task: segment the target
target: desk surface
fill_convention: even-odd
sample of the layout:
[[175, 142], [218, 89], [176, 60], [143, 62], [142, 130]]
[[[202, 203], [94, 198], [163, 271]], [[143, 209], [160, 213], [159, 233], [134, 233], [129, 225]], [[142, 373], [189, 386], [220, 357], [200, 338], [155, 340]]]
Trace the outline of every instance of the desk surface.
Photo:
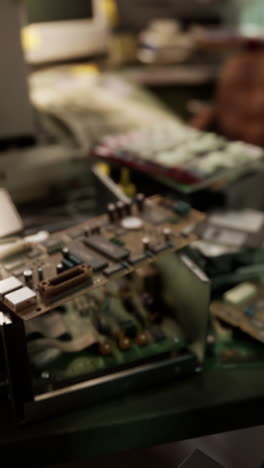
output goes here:
[[20, 462], [25, 458], [28, 467], [32, 466], [36, 467], [51, 463], [56, 463], [104, 454], [108, 454], [135, 448], [140, 448], [208, 434], [222, 432], [264, 423], [264, 374], [263, 369], [240, 370], [226, 370], [210, 371], [164, 386], [93, 406], [41, 422], [18, 428], [14, 428], [3, 409], [0, 421], [0, 447], [1, 459], [6, 456], [10, 464], [12, 457], [19, 455]]

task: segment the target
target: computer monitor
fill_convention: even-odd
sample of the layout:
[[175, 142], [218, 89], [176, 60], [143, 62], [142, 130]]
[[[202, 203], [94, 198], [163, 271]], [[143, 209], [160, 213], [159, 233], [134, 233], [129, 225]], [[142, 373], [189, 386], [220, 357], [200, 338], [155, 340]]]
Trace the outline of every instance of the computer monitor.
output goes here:
[[19, 2], [12, 0], [0, 0], [0, 62], [1, 66], [0, 83], [0, 149], [10, 144], [14, 145], [14, 142], [31, 141], [34, 133], [34, 127], [33, 110], [29, 100], [26, 76], [27, 72], [24, 61], [20, 38], [20, 9]]
[[108, 27], [103, 0], [76, 0], [72, 1], [66, 0], [26, 0], [25, 3], [27, 10], [27, 24], [24, 28], [25, 48], [25, 55], [27, 62], [33, 65], [41, 65], [46, 63], [63, 62], [76, 59], [82, 59], [86, 57], [98, 55], [106, 51], [109, 42], [108, 37]]

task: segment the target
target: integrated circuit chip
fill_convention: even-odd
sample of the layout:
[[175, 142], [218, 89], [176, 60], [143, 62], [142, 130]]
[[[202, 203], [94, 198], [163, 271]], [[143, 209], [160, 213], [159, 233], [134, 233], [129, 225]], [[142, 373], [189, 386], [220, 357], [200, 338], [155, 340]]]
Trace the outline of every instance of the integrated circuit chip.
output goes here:
[[109, 258], [113, 261], [117, 261], [115, 262], [121, 261], [127, 258], [129, 254], [129, 251], [125, 248], [118, 246], [99, 235], [93, 235], [88, 237], [83, 240], [84, 244], [93, 249], [99, 252]]
[[95, 252], [86, 247], [80, 242], [76, 242], [70, 245], [70, 253], [82, 261], [80, 262], [87, 264], [91, 266], [95, 272], [99, 271], [107, 267], [109, 265], [108, 264], [107, 260]]
[[165, 250], [166, 250], [172, 246], [167, 243], [160, 243], [156, 245], [151, 247], [151, 251], [155, 253], [156, 254], [157, 254]]
[[115, 264], [110, 266], [104, 270], [104, 274], [107, 276], [111, 276], [117, 273], [122, 270], [124, 269], [123, 265], [119, 264]]
[[49, 255], [50, 255], [54, 254], [58, 252], [62, 249], [64, 245], [62, 241], [58, 239], [50, 239], [45, 242], [44, 243], [45, 246]]
[[143, 254], [134, 255], [130, 257], [129, 262], [133, 265], [134, 265], [146, 259], [146, 257], [147, 257], [145, 253], [141, 253]]

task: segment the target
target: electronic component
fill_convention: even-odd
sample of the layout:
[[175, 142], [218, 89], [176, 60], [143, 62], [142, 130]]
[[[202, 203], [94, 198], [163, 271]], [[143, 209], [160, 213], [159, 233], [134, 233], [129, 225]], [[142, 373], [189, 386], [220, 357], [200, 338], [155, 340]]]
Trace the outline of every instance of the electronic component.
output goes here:
[[134, 217], [130, 216], [130, 217], [123, 218], [121, 224], [122, 227], [127, 230], [137, 230], [142, 228], [143, 227], [143, 223], [142, 219], [138, 217]]
[[119, 264], [115, 264], [111, 266], [110, 266], [105, 269], [104, 270], [104, 274], [107, 276], [111, 276], [119, 272], [123, 269], [124, 269], [123, 265]]
[[118, 201], [116, 204], [116, 207], [119, 218], [121, 218], [126, 214], [125, 211], [125, 206], [123, 202], [122, 201]]
[[[54, 273], [61, 263], [81, 258], [82, 250], [100, 255], [91, 247], [87, 248], [82, 241], [74, 242], [66, 230], [53, 236], [64, 240], [67, 250], [67, 259], [61, 250], [55, 254], [48, 255], [45, 249], [37, 263], [25, 256], [23, 261], [24, 269], [32, 270], [36, 286], [34, 291], [21, 285], [19, 289], [4, 296], [3, 310], [9, 309], [10, 324], [6, 328], [4, 320], [0, 334], [5, 339], [7, 368], [15, 369], [8, 376], [13, 406], [19, 419], [35, 417], [58, 408], [57, 402], [62, 398], [67, 398], [67, 408], [81, 402], [81, 393], [85, 392], [85, 400], [89, 402], [89, 396], [93, 394], [99, 401], [105, 394], [118, 395], [128, 387], [121, 384], [129, 381], [130, 391], [148, 382], [152, 384], [173, 378], [177, 366], [177, 376], [194, 372], [203, 360], [208, 317], [209, 286], [207, 280], [185, 255], [156, 255], [151, 251], [145, 254], [139, 241], [148, 233], [152, 246], [164, 242], [164, 228], [171, 228], [173, 239], [178, 248], [186, 244], [186, 239], [180, 237], [183, 225], [166, 225], [155, 227], [147, 224], [147, 230], [131, 232], [126, 230], [121, 238], [129, 254], [128, 260], [113, 261], [101, 253], [103, 260], [107, 259], [105, 269], [94, 272], [90, 264], [79, 264], [60, 273]], [[86, 222], [83, 226], [101, 225], [101, 236], [110, 244], [113, 236], [118, 239], [119, 225], [109, 232], [107, 215], [99, 222]], [[46, 277], [37, 283], [39, 264]], [[186, 295], [186, 286], [195, 291], [195, 295]], [[16, 379], [18, 370], [23, 373], [24, 379]], [[141, 260], [138, 267], [133, 264], [137, 257]], [[148, 209], [148, 198], [145, 202], [144, 211]], [[100, 375], [100, 386], [98, 386], [98, 375]], [[197, 217], [193, 211], [191, 218]], [[138, 211], [134, 204], [133, 211]]]
[[142, 242], [143, 250], [145, 251], [149, 251], [150, 249], [150, 238], [148, 237], [144, 237], [142, 238]]
[[69, 255], [68, 259], [74, 266], [79, 265], [82, 263], [85, 263], [82, 261], [80, 261], [80, 259], [73, 255]]
[[[41, 315], [50, 310], [55, 306], [63, 305], [67, 301], [72, 299], [77, 294], [89, 292], [91, 288], [101, 286], [108, 282], [110, 277], [116, 275], [120, 277], [132, 272], [146, 262], [153, 262], [166, 251], [174, 252], [191, 243], [197, 236], [190, 231], [186, 235], [185, 228], [195, 225], [204, 219], [204, 215], [195, 210], [191, 210], [188, 216], [179, 217], [177, 221], [171, 221], [174, 212], [173, 207], [174, 201], [158, 196], [146, 198], [142, 194], [132, 201], [124, 200], [118, 204], [113, 205], [115, 213], [115, 222], [110, 222], [108, 213], [102, 215], [79, 224], [57, 233], [51, 234], [49, 238], [41, 236], [34, 236], [40, 241], [35, 241], [34, 250], [38, 251], [38, 258], [30, 256], [31, 250], [25, 250], [17, 255], [16, 261], [12, 263], [14, 269], [18, 261], [20, 266], [15, 270], [26, 285], [35, 290], [37, 297], [36, 308], [23, 311], [23, 316], [29, 315], [31, 317]], [[10, 267], [10, 261], [0, 265], [0, 274], [3, 279], [10, 277], [10, 271], [15, 272]], [[148, 245], [142, 246], [143, 238], [148, 238]], [[142, 210], [138, 208], [141, 202], [143, 206]]]
[[224, 138], [216, 134], [199, 131], [177, 122], [167, 123], [163, 125], [154, 125], [119, 135], [105, 136], [92, 153], [98, 157], [111, 162], [118, 163], [122, 166], [145, 172], [156, 177], [169, 184], [173, 182], [181, 191], [184, 185], [189, 191], [207, 186], [211, 183], [218, 180], [226, 180], [231, 177], [235, 178], [250, 171], [251, 169], [260, 167], [263, 157], [263, 150], [255, 146], [240, 142], [229, 142]]
[[74, 263], [73, 263], [67, 259], [65, 257], [62, 261], [63, 268], [66, 269], [70, 269], [74, 267]]
[[64, 247], [62, 250], [63, 257], [66, 259], [69, 257], [70, 253], [70, 252], [68, 247]]
[[128, 200], [124, 202], [125, 208], [125, 212], [127, 216], [130, 216], [132, 211], [132, 201], [130, 200]]
[[75, 243], [70, 245], [70, 248], [71, 254], [80, 259], [82, 262], [87, 264], [91, 266], [95, 272], [99, 271], [103, 269], [108, 266], [108, 261], [97, 253], [88, 248], [83, 247], [85, 246], [80, 242], [79, 243]]
[[221, 300], [213, 301], [211, 305], [211, 311], [214, 316], [230, 325], [241, 328], [239, 329], [261, 342], [264, 343], [264, 289], [262, 283], [247, 283], [242, 283], [228, 291], [224, 294]]
[[109, 220], [110, 222], [114, 222], [116, 218], [116, 208], [114, 204], [112, 203], [110, 203], [107, 207], [107, 212], [109, 216]]
[[166, 243], [159, 243], [159, 244], [152, 246], [151, 247], [151, 251], [155, 253], [156, 254], [157, 254], [166, 250], [170, 248], [171, 246], [170, 244]]
[[171, 238], [171, 235], [172, 233], [170, 228], [164, 228], [163, 231], [164, 238], [166, 242], [169, 242]]
[[140, 193], [136, 195], [136, 201], [139, 211], [142, 211], [144, 207], [144, 204], [145, 198], [144, 194]]
[[44, 244], [46, 248], [49, 255], [55, 254], [61, 250], [63, 246], [63, 242], [61, 240], [55, 239], [48, 239]]
[[212, 244], [219, 245], [234, 249], [241, 248], [259, 248], [263, 246], [264, 226], [264, 214], [259, 211], [246, 209], [236, 212], [232, 211], [211, 213], [205, 221], [195, 228], [195, 232], [207, 243]]
[[0, 281], [0, 298], [3, 299], [3, 297], [7, 294], [20, 288], [23, 286], [23, 283], [15, 277], [13, 276], [11, 276], [7, 278]]
[[122, 247], [117, 246], [100, 236], [94, 235], [88, 238], [83, 240], [84, 244], [90, 247], [109, 258], [114, 261], [119, 261], [123, 260], [127, 258], [129, 254], [128, 250]]
[[59, 274], [51, 279], [39, 282], [39, 289], [41, 296], [44, 300], [48, 300], [52, 298], [60, 295], [64, 293], [68, 293], [70, 289], [77, 287], [90, 280], [92, 275], [92, 268], [86, 265], [81, 265], [70, 269], [65, 272]]
[[135, 265], [140, 262], [146, 259], [146, 255], [145, 253], [141, 253], [143, 254], [135, 255], [129, 258], [129, 262], [133, 265]]
[[31, 285], [33, 280], [33, 271], [30, 269], [26, 270], [25, 270], [23, 274], [24, 278], [25, 281], [27, 285]]
[[56, 270], [57, 274], [58, 274], [62, 273], [64, 269], [62, 263], [58, 263], [56, 266]]
[[16, 312], [33, 306], [37, 303], [37, 297], [35, 292], [34, 291], [27, 287], [22, 287], [24, 288], [19, 289], [8, 294], [4, 296], [4, 301], [7, 307], [9, 307], [12, 311]]
[[234, 288], [228, 291], [224, 294], [224, 299], [227, 303], [238, 306], [254, 298], [257, 294], [257, 289], [255, 285], [250, 283], [243, 283], [241, 284], [240, 284]]
[[190, 212], [191, 208], [190, 204], [186, 202], [180, 200], [180, 201], [175, 202], [172, 207], [174, 212], [178, 214], [178, 215], [185, 216]]
[[39, 267], [37, 271], [38, 275], [38, 280], [41, 281], [44, 279], [44, 275], [42, 267]]

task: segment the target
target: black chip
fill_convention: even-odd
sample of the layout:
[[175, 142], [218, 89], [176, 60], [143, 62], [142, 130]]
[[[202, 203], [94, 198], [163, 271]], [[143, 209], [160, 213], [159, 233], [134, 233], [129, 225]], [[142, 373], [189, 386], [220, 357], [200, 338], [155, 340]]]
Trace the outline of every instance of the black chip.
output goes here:
[[69, 247], [71, 255], [78, 258], [81, 262], [87, 264], [91, 266], [95, 272], [99, 271], [107, 267], [109, 265], [108, 264], [107, 260], [98, 254], [85, 247], [82, 243], [75, 243], [69, 246]]
[[157, 254], [165, 250], [166, 250], [172, 246], [167, 244], [169, 243], [160, 243], [162, 244], [158, 244], [154, 246], [151, 246], [151, 251], [156, 254]]
[[119, 261], [123, 260], [127, 258], [129, 254], [128, 250], [122, 247], [116, 245], [104, 238], [98, 235], [92, 235], [87, 238], [83, 239], [83, 243], [87, 246], [92, 248], [114, 261]]
[[64, 244], [63, 242], [57, 239], [51, 239], [44, 242], [44, 246], [46, 247], [48, 254], [52, 255], [53, 254], [59, 252], [63, 248]]
[[138, 254], [140, 255], [135, 255], [131, 257], [130, 256], [129, 262], [134, 265], [135, 264], [136, 264], [146, 259], [146, 255], [144, 254]]
[[103, 273], [107, 276], [111, 276], [116, 273], [120, 272], [124, 267], [122, 265], [118, 264], [114, 265], [112, 265], [105, 269]]

